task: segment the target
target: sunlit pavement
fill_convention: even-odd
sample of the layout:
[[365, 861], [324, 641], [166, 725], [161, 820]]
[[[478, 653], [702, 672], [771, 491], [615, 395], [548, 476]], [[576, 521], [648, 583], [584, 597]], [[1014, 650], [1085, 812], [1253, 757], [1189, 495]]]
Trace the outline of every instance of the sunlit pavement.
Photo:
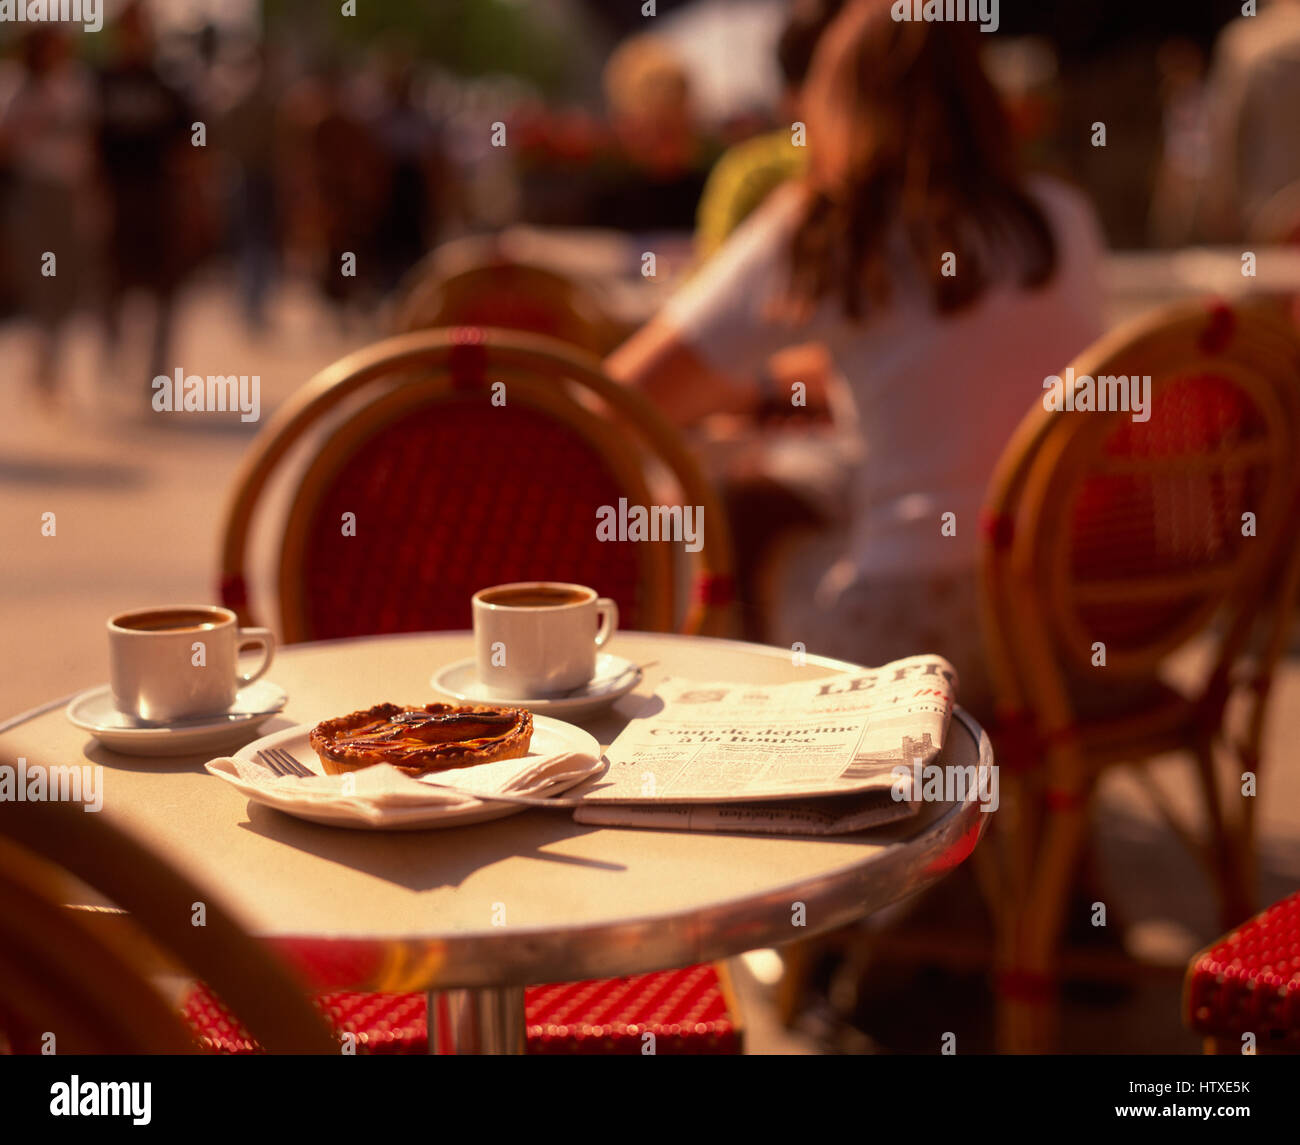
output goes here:
[[[370, 339], [370, 332], [341, 333], [338, 322], [303, 289], [284, 290], [274, 306], [272, 329], [260, 339], [249, 337], [229, 291], [216, 279], [192, 287], [181, 304], [171, 362], [189, 374], [258, 374], [262, 380], [260, 423], [242, 423], [238, 414], [178, 414], [153, 411], [141, 337], [124, 349], [121, 373], [103, 374], [96, 327], [87, 319], [78, 322], [67, 339], [58, 405], [52, 410], [27, 382], [32, 342], [30, 329], [13, 323], [0, 330], [0, 360], [6, 364], [0, 398], [0, 525], [6, 542], [0, 550], [0, 613], [10, 654], [4, 668], [0, 706], [9, 714], [107, 678], [104, 620], [110, 613], [148, 602], [213, 600], [220, 514], [238, 459], [277, 403], [330, 361]], [[55, 513], [55, 536], [41, 535], [44, 513]]]

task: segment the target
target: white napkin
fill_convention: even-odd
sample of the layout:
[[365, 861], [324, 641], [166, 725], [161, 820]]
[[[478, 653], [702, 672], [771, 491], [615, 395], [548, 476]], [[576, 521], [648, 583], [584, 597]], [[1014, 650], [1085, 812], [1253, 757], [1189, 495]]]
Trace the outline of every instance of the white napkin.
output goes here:
[[[342, 775], [314, 774], [311, 778], [279, 777], [257, 761], [221, 756], [206, 763], [205, 769], [256, 801], [269, 802], [285, 810], [323, 808], [347, 811], [369, 822], [381, 823], [394, 812], [411, 809], [463, 808], [480, 802], [472, 796], [434, 786], [434, 781], [481, 793], [541, 795], [558, 786], [566, 787], [598, 770], [600, 761], [585, 753], [566, 752], [544, 757], [530, 756], [430, 774], [428, 783], [409, 776], [389, 765], [380, 764]], [[318, 759], [299, 759], [306, 767], [319, 770]]]

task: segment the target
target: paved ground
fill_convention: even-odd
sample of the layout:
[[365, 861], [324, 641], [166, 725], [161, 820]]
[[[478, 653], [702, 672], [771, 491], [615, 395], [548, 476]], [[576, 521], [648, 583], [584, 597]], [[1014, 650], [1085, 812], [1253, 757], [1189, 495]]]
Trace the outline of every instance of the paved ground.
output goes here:
[[[106, 376], [99, 361], [96, 330], [86, 322], [73, 330], [67, 349], [66, 387], [57, 413], [46, 409], [27, 386], [26, 365], [32, 355], [30, 331], [13, 325], [0, 330], [0, 359], [6, 366], [0, 388], [0, 528], [6, 543], [0, 551], [0, 613], [11, 654], [0, 678], [0, 706], [9, 713], [107, 678], [104, 620], [112, 612], [154, 601], [213, 600], [220, 511], [236, 462], [259, 426], [241, 423], [236, 415], [180, 415], [154, 412], [148, 405], [148, 376], [143, 354], [125, 354], [123, 375]], [[182, 308], [172, 360], [189, 374], [259, 374], [264, 422], [276, 404], [324, 365], [371, 338], [366, 330], [344, 335], [306, 292], [289, 292], [277, 301], [274, 333], [256, 341], [248, 336], [227, 292], [215, 283], [193, 289]], [[41, 535], [42, 513], [56, 513], [56, 536]], [[141, 333], [149, 314], [141, 308]]]
[[[71, 332], [62, 407], [53, 413], [35, 399], [25, 384], [31, 333], [17, 324], [0, 329], [0, 410], [0, 625], [7, 654], [0, 672], [0, 718], [107, 678], [103, 621], [110, 613], [145, 602], [212, 600], [219, 511], [234, 467], [256, 428], [230, 420], [203, 423], [148, 411], [144, 362], [107, 377], [98, 362], [96, 332], [86, 323]], [[1115, 781], [1104, 791], [1100, 855], [1112, 914], [1138, 923], [1129, 938], [1147, 951], [1176, 961], [1216, 935], [1213, 911], [1193, 863], [1177, 848], [1131, 783]], [[258, 373], [262, 379], [263, 421], [275, 405], [320, 367], [375, 333], [359, 327], [346, 332], [302, 290], [287, 290], [277, 300], [272, 334], [257, 340], [248, 336], [220, 279], [193, 289], [182, 307], [173, 361], [188, 373]], [[954, 1030], [961, 1050], [989, 1048], [989, 1003], [981, 975], [904, 968], [890, 962], [887, 942], [870, 965], [857, 1005], [874, 1039], [840, 1039], [841, 1048], [934, 1052], [939, 1031]], [[1196, 1051], [1198, 1045], [1178, 1024], [1179, 981], [1174, 977], [1127, 992], [1075, 989], [1066, 1012], [1067, 1048], [1105, 1052]], [[1300, 772], [1291, 756], [1300, 731], [1300, 659], [1292, 658], [1281, 675], [1269, 737], [1270, 773], [1261, 791], [1266, 902], [1300, 886]], [[742, 972], [753, 1050], [766, 1052], [810, 1050], [822, 1028], [790, 1033], [775, 1028], [760, 981]], [[925, 905], [928, 920], [965, 926], [974, 944], [981, 924], [968, 883], [952, 879], [946, 894]], [[1175, 763], [1156, 768], [1178, 800], [1190, 805], [1194, 791]], [[41, 536], [42, 513], [56, 514], [56, 536]], [[755, 960], [760, 979], [769, 967]]]

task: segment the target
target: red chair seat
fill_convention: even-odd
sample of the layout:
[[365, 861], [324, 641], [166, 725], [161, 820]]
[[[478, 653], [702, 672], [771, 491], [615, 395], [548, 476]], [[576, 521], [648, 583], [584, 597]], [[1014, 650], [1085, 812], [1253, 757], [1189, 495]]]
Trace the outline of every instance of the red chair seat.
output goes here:
[[1237, 1038], [1246, 1033], [1255, 1033], [1257, 1048], [1300, 1048], [1300, 891], [1251, 919], [1200, 954], [1190, 963], [1185, 992], [1188, 1025], [1199, 1033], [1218, 1038]]
[[655, 1034], [655, 1053], [696, 1054], [738, 1054], [742, 1048], [741, 1029], [731, 1014], [723, 984], [714, 965], [704, 964], [684, 969], [630, 977], [539, 986], [526, 990], [527, 1052], [553, 1054], [613, 1053], [641, 1054], [645, 1033]]
[[[640, 1054], [646, 1032], [655, 1035], [655, 1053], [734, 1054], [742, 1052], [741, 1030], [731, 1014], [720, 976], [713, 965], [705, 964], [683, 969], [631, 977], [531, 987], [525, 993], [527, 1028], [526, 1052], [533, 1054]], [[318, 995], [316, 999], [338, 1033], [355, 1033], [359, 1053], [427, 1053], [428, 1046], [426, 995], [337, 992]], [[213, 1052], [231, 1054], [259, 1053], [259, 1047], [216, 997], [200, 984], [184, 1000], [183, 1016], [203, 1046]]]

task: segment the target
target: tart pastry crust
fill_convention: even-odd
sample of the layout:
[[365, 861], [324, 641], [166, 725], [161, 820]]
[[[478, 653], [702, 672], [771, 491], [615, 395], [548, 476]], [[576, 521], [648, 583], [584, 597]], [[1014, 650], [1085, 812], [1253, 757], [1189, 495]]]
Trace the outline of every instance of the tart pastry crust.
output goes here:
[[414, 776], [524, 756], [528, 751], [533, 728], [531, 713], [524, 709], [436, 703], [414, 708], [387, 703], [319, 723], [308, 738], [328, 774], [340, 774], [383, 763]]

